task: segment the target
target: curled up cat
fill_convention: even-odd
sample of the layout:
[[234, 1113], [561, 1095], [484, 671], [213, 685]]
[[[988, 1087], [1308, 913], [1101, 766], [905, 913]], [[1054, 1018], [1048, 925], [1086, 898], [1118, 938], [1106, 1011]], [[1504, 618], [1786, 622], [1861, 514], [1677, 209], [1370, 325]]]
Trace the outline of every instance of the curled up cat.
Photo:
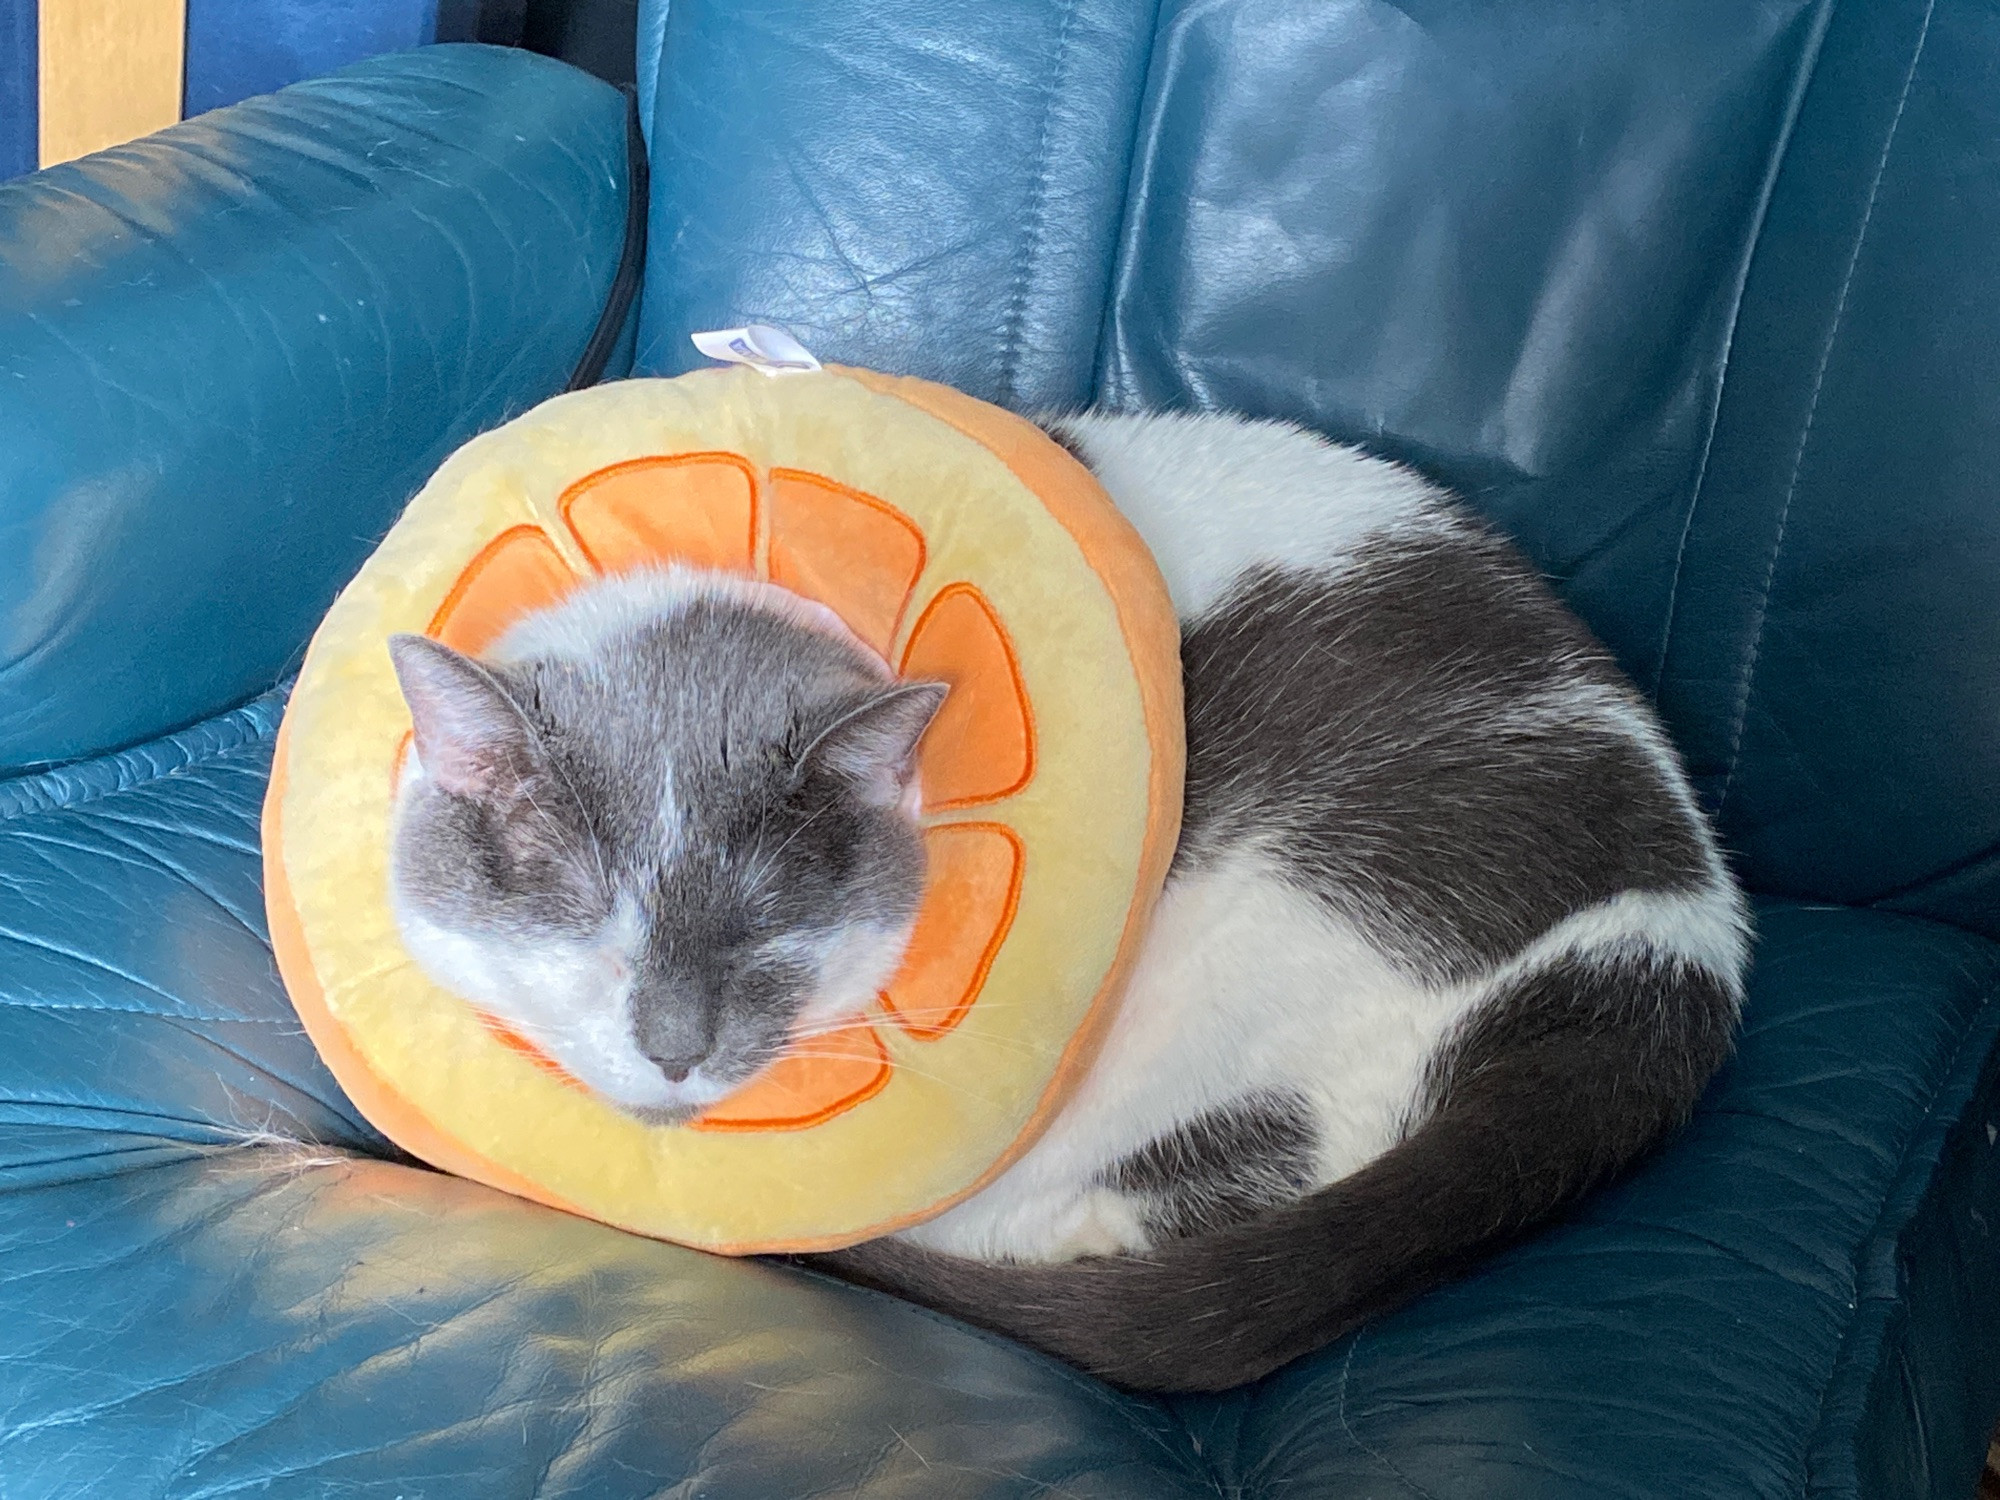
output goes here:
[[[1456, 1274], [1625, 1168], [1683, 1121], [1731, 1047], [1748, 947], [1746, 910], [1673, 751], [1646, 703], [1510, 544], [1419, 476], [1290, 426], [1223, 417], [1084, 415], [1045, 424], [1097, 477], [1158, 558], [1181, 619], [1188, 759], [1184, 824], [1171, 873], [1101, 1054], [1045, 1133], [1005, 1173], [932, 1221], [812, 1262], [1033, 1344], [1124, 1386], [1221, 1390], [1264, 1374]], [[416, 734], [394, 832], [392, 902], [409, 951], [437, 982], [503, 1018], [609, 1101], [648, 1121], [682, 1121], [743, 1084], [794, 1039], [863, 1012], [901, 961], [924, 881], [914, 749], [946, 694], [939, 683], [901, 682], [828, 611], [765, 583], [666, 569], [603, 580], [520, 622], [478, 662], [416, 636], [391, 642]]]

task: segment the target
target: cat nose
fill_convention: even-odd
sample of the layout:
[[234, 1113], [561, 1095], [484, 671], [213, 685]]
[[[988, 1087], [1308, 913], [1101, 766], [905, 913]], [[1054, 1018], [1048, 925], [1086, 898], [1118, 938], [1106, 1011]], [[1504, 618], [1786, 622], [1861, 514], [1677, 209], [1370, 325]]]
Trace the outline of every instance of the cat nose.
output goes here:
[[645, 1055], [655, 1064], [669, 1083], [683, 1083], [689, 1075], [705, 1058], [705, 1052], [678, 1053], [664, 1053], [648, 1050]]

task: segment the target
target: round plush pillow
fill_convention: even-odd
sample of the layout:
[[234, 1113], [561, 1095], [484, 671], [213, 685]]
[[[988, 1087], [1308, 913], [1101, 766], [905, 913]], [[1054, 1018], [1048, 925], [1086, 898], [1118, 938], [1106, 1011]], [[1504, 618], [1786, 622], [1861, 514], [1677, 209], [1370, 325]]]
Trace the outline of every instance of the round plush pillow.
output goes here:
[[[556, 399], [465, 446], [438, 471], [331, 609], [310, 647], [279, 736], [263, 824], [267, 903], [278, 964], [302, 1022], [362, 1113], [406, 1150], [444, 1169], [628, 1229], [730, 1254], [835, 1248], [921, 1221], [975, 1191], [1029, 1146], [1090, 1062], [1163, 879], [1178, 831], [1183, 763], [1177, 624], [1152, 558], [1086, 470], [1030, 423], [942, 386], [844, 369], [774, 378], [736, 368], [610, 385]], [[411, 727], [385, 642], [412, 630], [476, 655], [519, 618], [596, 575], [670, 561], [756, 575], [828, 606], [902, 673], [947, 682], [950, 693], [918, 750], [928, 879], [907, 959], [874, 1008], [850, 1030], [801, 1045], [690, 1125], [642, 1124], [591, 1093], [527, 1041], [430, 982], [403, 950], [388, 902], [391, 806]]]

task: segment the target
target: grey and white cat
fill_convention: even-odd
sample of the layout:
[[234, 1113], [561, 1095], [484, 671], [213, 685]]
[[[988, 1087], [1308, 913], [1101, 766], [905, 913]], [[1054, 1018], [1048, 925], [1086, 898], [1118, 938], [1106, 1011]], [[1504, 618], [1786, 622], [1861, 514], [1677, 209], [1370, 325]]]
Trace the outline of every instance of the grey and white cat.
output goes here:
[[[1043, 1137], [994, 1183], [929, 1223], [816, 1262], [1046, 1348], [1124, 1385], [1217, 1390], [1258, 1376], [1440, 1281], [1623, 1168], [1683, 1120], [1730, 1048], [1748, 943], [1745, 909], [1667, 740], [1643, 700], [1511, 546], [1415, 474], [1287, 426], [1220, 417], [1088, 415], [1050, 420], [1049, 432], [1092, 468], [1155, 553], [1182, 618], [1188, 753], [1185, 821], [1172, 872], [1102, 1055]], [[682, 1119], [750, 1077], [789, 1040], [864, 1009], [900, 959], [922, 882], [913, 750], [944, 696], [938, 684], [900, 682], [828, 612], [770, 587], [712, 575], [665, 571], [606, 581], [517, 626], [479, 663], [412, 636], [392, 644], [418, 743], [395, 828], [394, 905], [410, 950], [440, 983], [507, 1019], [608, 1099], [647, 1119]]]

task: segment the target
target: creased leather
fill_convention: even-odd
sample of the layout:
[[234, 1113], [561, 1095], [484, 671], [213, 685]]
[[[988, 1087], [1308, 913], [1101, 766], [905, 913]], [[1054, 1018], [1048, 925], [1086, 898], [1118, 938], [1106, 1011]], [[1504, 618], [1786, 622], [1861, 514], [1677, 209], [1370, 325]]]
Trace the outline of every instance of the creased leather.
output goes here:
[[1134, 125], [1152, 33], [1153, 0], [1053, 0], [941, 6], [927, 1], [675, 0], [648, 13], [666, 31], [650, 121], [655, 176], [649, 272], [636, 362], [641, 373], [675, 374], [703, 363], [687, 341], [689, 332], [759, 320], [785, 325], [823, 358], [935, 379], [1004, 405], [1027, 408], [1086, 404], [1127, 180], [1125, 143]]
[[1199, 1500], [1215, 1490], [1169, 1416], [1004, 1343], [830, 1281], [648, 1242], [429, 1172], [322, 1152], [238, 1148], [119, 1176], [51, 1184], [0, 1196], [0, 1469], [11, 1497], [357, 1496], [373, 1500], [642, 1500], [675, 1493], [720, 1500], [856, 1495], [992, 1500], [1059, 1495], [1104, 1500]]
[[127, 752], [0, 784], [0, 1148], [0, 1182], [22, 1172], [99, 1171], [120, 1153], [169, 1139], [213, 1146], [268, 1134], [387, 1153], [388, 1143], [355, 1113], [307, 1041], [275, 972], [262, 898], [258, 824], [283, 695], [274, 692], [224, 717]]
[[2000, 52], [1992, 11], [1958, 0], [1901, 0], [1838, 10], [1774, 195], [1738, 327], [1707, 475], [1689, 527], [1661, 690], [1691, 765], [1753, 882], [1800, 896], [1921, 911], [2000, 936], [2000, 601], [2000, 519], [1991, 477], [2000, 453], [2000, 181], [1991, 144], [2000, 128], [2000, 98], [1990, 85]]

